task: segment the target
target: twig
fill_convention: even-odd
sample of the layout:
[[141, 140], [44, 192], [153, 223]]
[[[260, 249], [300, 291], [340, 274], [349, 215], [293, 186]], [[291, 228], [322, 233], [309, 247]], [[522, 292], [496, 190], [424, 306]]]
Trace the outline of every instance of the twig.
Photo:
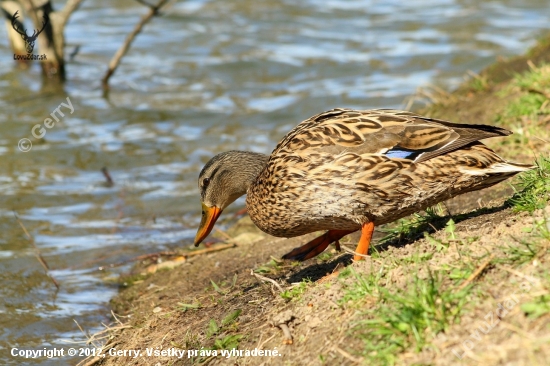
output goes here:
[[280, 293], [283, 293], [284, 291], [280, 285], [274, 280], [270, 278], [263, 276], [260, 275], [251, 270], [251, 275], [252, 275], [261, 281], [268, 282], [269, 282], [276, 286]]
[[143, 0], [135, 0], [141, 4], [151, 8], [152, 7], [154, 7], [154, 5], [147, 2]]
[[[92, 354], [79, 362], [76, 366], [92, 366], [103, 359], [102, 357], [98, 356], [93, 356], [93, 354]], [[120, 343], [120, 341], [116, 341], [106, 345], [102, 346], [101, 349], [102, 350], [106, 349], [108, 346], [110, 350], [111, 349], [115, 346]]]
[[70, 16], [74, 11], [78, 9], [83, 0], [68, 0], [63, 8], [60, 12], [62, 16], [61, 26], [64, 27], [68, 20]]
[[106, 180], [106, 184], [109, 188], [110, 187], [114, 185], [114, 182], [108, 171], [107, 167], [103, 167], [102, 169], [101, 167], [101, 172], [102, 172]]
[[24, 232], [27, 238], [34, 248], [36, 257], [39, 262], [45, 270], [46, 271], [46, 275], [50, 278], [58, 290], [59, 290], [60, 287], [56, 280], [53, 278], [49, 272], [49, 267], [47, 263], [42, 256], [40, 251], [38, 247], [36, 245], [34, 239], [30, 234], [18, 216], [16, 212], [14, 212], [14, 215], [18, 223]]
[[226, 244], [221, 244], [217, 246], [198, 250], [191, 251], [186, 253], [182, 253], [181, 255], [187, 257], [205, 254], [207, 253], [214, 252], [227, 249], [236, 247], [237, 245], [233, 243], [230, 243]]
[[352, 355], [335, 345], [333, 347], [336, 351], [349, 360], [355, 363], [359, 363], [358, 364], [362, 363], [362, 360], [352, 356]]
[[471, 70], [467, 70], [466, 73], [472, 77], [476, 79], [482, 79], [482, 77], [477, 73]]
[[78, 320], [74, 319], [73, 320], [76, 324], [77, 326], [83, 334], [87, 339], [88, 340], [87, 343], [88, 343], [91, 337], [88, 333], [84, 331], [84, 330], [77, 321]]
[[550, 143], [550, 141], [549, 141], [537, 136], [533, 136], [533, 137], [542, 141], [546, 143]]
[[219, 229], [220, 228], [215, 228], [216, 232], [217, 232], [221, 235], [225, 237], [224, 238], [228, 241], [231, 241], [233, 238], [225, 232]]
[[294, 344], [293, 343], [293, 338], [289, 328], [287, 324], [286, 323], [282, 323], [277, 326], [283, 331], [284, 336], [283, 343], [283, 344], [288, 345]]
[[111, 312], [111, 313], [113, 317], [116, 321], [116, 322], [122, 326], [124, 326], [124, 325], [116, 315], [112, 309]]
[[506, 322], [502, 319], [499, 323], [499, 326], [510, 330], [516, 333], [517, 333], [523, 337], [532, 340], [536, 339], [534, 335], [530, 334], [518, 327]]
[[458, 288], [459, 291], [463, 289], [471, 282], [488, 266], [495, 256], [494, 254], [491, 254], [489, 258], [485, 261], [467, 278]]
[[269, 341], [275, 337], [275, 334], [272, 335], [272, 336], [261, 343], [258, 344], [257, 348], [259, 349], [263, 349], [263, 346]]
[[110, 337], [108, 335], [106, 336], [100, 337], [100, 335], [118, 330], [126, 329], [128, 328], [132, 328], [132, 326], [130, 325], [120, 325], [122, 326], [108, 327], [108, 328], [93, 334], [91, 336], [86, 342], [86, 344], [91, 344], [95, 340], [99, 340]]
[[538, 94], [543, 96], [548, 99], [550, 99], [550, 94], [542, 90], [531, 87], [527, 88], [526, 90], [529, 92]]
[[331, 273], [324, 276], [317, 281], [317, 283], [323, 283], [339, 275], [341, 266], [342, 267], [344, 267], [342, 263], [338, 263], [332, 271]]
[[[115, 314], [111, 311], [112, 314], [115, 319], [120, 325], [114, 327], [101, 323], [104, 325], [105, 329], [90, 335], [86, 332], [83, 329], [76, 320], [74, 320], [78, 327], [87, 339], [85, 343], [87, 345], [91, 344], [102, 351], [112, 348], [120, 342], [116, 340], [108, 344], [105, 342], [100, 342], [104, 345], [95, 344], [94, 341], [101, 341], [106, 338], [110, 338], [113, 336], [109, 334], [122, 329], [132, 328], [132, 325], [125, 325], [117, 318]], [[97, 357], [92, 354], [79, 362], [76, 366], [90, 366], [95, 364], [103, 358]], [[67, 343], [81, 344], [83, 342], [78, 342], [64, 341]], [[104, 334], [109, 333], [104, 336], [99, 336]]]
[[367, 254], [362, 254], [354, 251], [350, 249], [345, 246], [341, 246], [341, 249], [346, 252], [351, 254], [360, 256], [364, 258], [370, 258], [371, 256]]
[[[101, 360], [103, 359], [98, 356], [94, 356], [93, 358], [84, 364], [80, 365], [83, 366], [92, 366], [94, 365]], [[79, 363], [77, 366], [78, 366], [81, 364]]]
[[515, 275], [528, 281], [532, 284], [536, 284], [539, 285], [541, 281], [537, 278], [532, 276], [526, 275], [518, 271], [511, 268], [509, 268], [499, 264], [497, 264], [496, 267], [497, 268], [504, 270]]
[[219, 251], [231, 248], [236, 247], [236, 244], [231, 243], [229, 244], [222, 244], [215, 247], [206, 248], [204, 249], [186, 252], [162, 252], [146, 254], [142, 255], [117, 263], [109, 265], [109, 267], [117, 267], [132, 262], [139, 261], [160, 256], [179, 256], [187, 258], [193, 256], [202, 255], [208, 253]]
[[77, 55], [80, 50], [80, 45], [76, 45], [73, 50], [68, 56], [70, 61], [74, 61], [74, 59]]
[[125, 41], [115, 54], [111, 60], [108, 67], [107, 71], [102, 80], [102, 84], [104, 91], [109, 89], [108, 83], [110, 78], [114, 73], [120, 63], [122, 58], [127, 52], [135, 38], [141, 31], [145, 24], [149, 22], [154, 16], [158, 15], [158, 11], [170, 0], [161, 0], [155, 5], [153, 5], [140, 1], [142, 4], [146, 4], [149, 8], [149, 12], [144, 16], [142, 17], [140, 22], [136, 25], [131, 33], [127, 37]]

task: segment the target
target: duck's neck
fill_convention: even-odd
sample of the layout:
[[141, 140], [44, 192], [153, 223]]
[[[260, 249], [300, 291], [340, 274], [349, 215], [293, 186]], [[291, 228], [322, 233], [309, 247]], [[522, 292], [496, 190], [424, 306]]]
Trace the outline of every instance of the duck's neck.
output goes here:
[[266, 166], [269, 157], [268, 155], [252, 152], [245, 151], [239, 152], [241, 156], [239, 160], [241, 165], [238, 168], [238, 173], [241, 179], [240, 180], [242, 187], [241, 187], [243, 194], [247, 192], [249, 188], [254, 182], [258, 176]]
[[213, 158], [215, 164], [219, 164], [219, 167], [214, 169], [216, 176], [223, 175], [224, 184], [223, 187], [223, 193], [227, 198], [222, 208], [224, 208], [241, 196], [247, 193], [249, 189], [265, 167], [268, 160], [269, 156], [263, 154], [246, 151], [230, 151], [220, 154]]

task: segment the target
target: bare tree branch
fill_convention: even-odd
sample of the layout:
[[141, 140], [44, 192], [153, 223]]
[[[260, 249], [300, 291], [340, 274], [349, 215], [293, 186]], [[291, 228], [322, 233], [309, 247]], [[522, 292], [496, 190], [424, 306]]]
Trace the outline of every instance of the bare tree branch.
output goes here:
[[109, 89], [108, 83], [111, 76], [113, 75], [120, 63], [122, 58], [127, 52], [135, 38], [141, 31], [145, 24], [147, 24], [154, 16], [158, 15], [158, 11], [170, 0], [160, 0], [156, 5], [152, 5], [148, 3], [143, 0], [136, 0], [139, 2], [149, 7], [149, 11], [146, 15], [141, 18], [140, 22], [136, 25], [132, 31], [127, 37], [125, 41], [115, 54], [109, 63], [108, 69], [104, 76], [102, 80], [102, 84], [104, 91]]
[[[14, 28], [13, 23], [15, 22], [18, 28], [24, 29], [23, 19], [23, 15], [21, 15], [21, 19], [13, 19], [13, 15], [17, 12], [22, 13], [22, 9], [19, 3], [15, 1], [0, 1], [0, 6], [4, 15], [6, 22], [5, 22], [11, 47], [14, 53], [14, 54], [21, 55], [26, 54], [25, 42], [18, 32]], [[22, 64], [26, 64], [26, 61], [18, 61]]]
[[60, 25], [63, 27], [65, 26], [69, 18], [74, 11], [76, 11], [81, 4], [83, 0], [68, 0], [64, 7], [63, 8], [60, 12], [62, 21]]
[[47, 275], [52, 281], [55, 286], [59, 291], [60, 286], [53, 276], [49, 273], [50, 269], [47, 263], [43, 257], [33, 238], [28, 231], [19, 217], [16, 212], [13, 211], [15, 218], [25, 234], [27, 238], [32, 245], [35, 251], [35, 255], [37, 259], [44, 269]]

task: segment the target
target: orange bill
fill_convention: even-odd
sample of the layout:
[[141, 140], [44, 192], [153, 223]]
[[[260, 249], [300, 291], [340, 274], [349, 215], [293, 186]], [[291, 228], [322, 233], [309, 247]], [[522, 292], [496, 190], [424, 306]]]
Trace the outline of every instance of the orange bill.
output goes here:
[[222, 211], [219, 207], [209, 207], [202, 203], [202, 218], [195, 238], [194, 245], [197, 246], [207, 237], [213, 228], [214, 225]]

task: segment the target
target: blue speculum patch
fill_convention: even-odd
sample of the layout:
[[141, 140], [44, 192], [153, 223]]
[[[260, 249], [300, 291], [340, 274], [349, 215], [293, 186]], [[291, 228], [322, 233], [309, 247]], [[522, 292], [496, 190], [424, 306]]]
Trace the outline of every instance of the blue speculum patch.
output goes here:
[[399, 147], [394, 147], [386, 152], [385, 155], [390, 158], [397, 158], [415, 160], [420, 154], [424, 152], [425, 151], [411, 150], [406, 149]]

